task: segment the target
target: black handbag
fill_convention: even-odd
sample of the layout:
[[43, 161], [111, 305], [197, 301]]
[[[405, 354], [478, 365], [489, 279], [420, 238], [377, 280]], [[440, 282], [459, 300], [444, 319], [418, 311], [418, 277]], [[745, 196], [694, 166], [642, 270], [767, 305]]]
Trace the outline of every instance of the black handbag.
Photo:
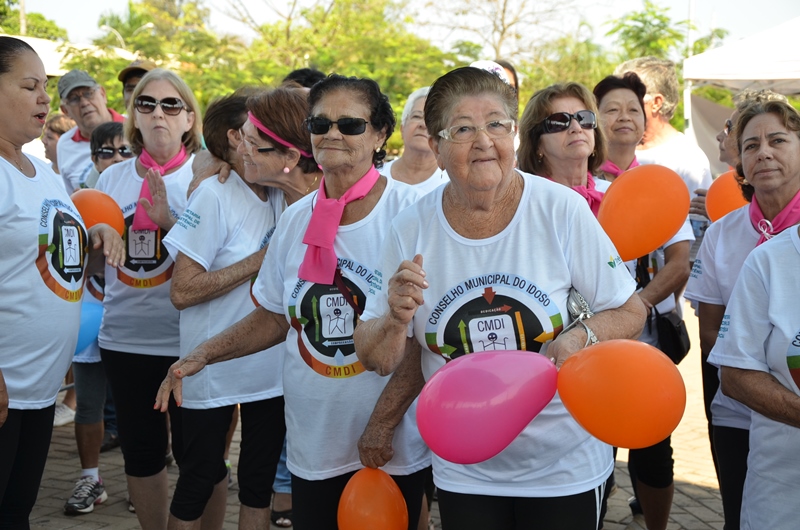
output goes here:
[[[691, 346], [687, 328], [681, 317], [674, 310], [664, 314], [659, 313], [654, 306], [652, 310], [655, 314], [656, 330], [658, 338], [659, 348], [665, 354], [677, 365], [685, 358], [689, 351]], [[638, 287], [643, 288], [649, 283], [650, 279], [648, 268], [649, 255], [638, 258], [636, 270]], [[648, 327], [653, 323], [648, 319]]]
[[661, 314], [653, 307], [656, 317], [656, 325], [659, 347], [659, 349], [663, 352], [677, 365], [685, 358], [689, 351], [691, 346], [689, 335], [685, 323], [675, 311], [671, 311], [665, 314]]

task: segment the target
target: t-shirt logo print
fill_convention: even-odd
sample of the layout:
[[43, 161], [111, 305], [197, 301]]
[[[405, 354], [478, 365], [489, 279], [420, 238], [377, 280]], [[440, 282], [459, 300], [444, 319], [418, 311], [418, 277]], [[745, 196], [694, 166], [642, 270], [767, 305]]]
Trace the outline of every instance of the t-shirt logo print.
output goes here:
[[787, 354], [787, 362], [791, 376], [796, 386], [800, 389], [800, 330], [799, 328], [791, 342]]
[[434, 307], [427, 321], [426, 330], [426, 343], [431, 350], [450, 360], [472, 352], [504, 350], [524, 350], [538, 352], [543, 344], [557, 336], [563, 328], [561, 313], [548, 295], [534, 283], [513, 274], [498, 273], [474, 277], [466, 280], [448, 290]]
[[39, 228], [39, 250], [36, 265], [45, 283], [51, 291], [64, 300], [77, 303], [82, 297], [84, 282], [84, 268], [87, 249], [87, 234], [79, 220], [78, 214], [69, 205], [57, 199], [42, 201]]
[[[358, 321], [358, 315], [335, 285], [323, 285], [300, 280], [295, 290], [298, 294], [296, 305], [289, 306], [291, 324], [297, 331], [297, 341], [301, 356], [308, 366], [321, 375], [331, 378], [348, 378], [363, 372], [364, 368], [355, 356], [353, 333]], [[363, 311], [366, 299], [365, 294], [354, 282], [343, 276], [344, 283], [350, 293], [355, 304]]]
[[127, 208], [123, 210], [130, 212], [125, 219], [125, 230], [126, 258], [124, 264], [117, 268], [117, 278], [126, 285], [136, 288], [152, 288], [162, 284], [170, 279], [175, 265], [163, 243], [164, 232], [160, 229], [154, 230], [133, 230], [132, 225], [135, 209]]

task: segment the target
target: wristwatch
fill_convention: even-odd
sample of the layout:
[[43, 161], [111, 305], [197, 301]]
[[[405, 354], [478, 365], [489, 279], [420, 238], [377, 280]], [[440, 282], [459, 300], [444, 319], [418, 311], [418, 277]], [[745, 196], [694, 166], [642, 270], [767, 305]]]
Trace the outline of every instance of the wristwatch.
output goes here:
[[585, 330], [587, 335], [587, 339], [584, 348], [598, 344], [600, 341], [594, 333], [586, 324], [583, 320], [577, 321], [583, 326]]

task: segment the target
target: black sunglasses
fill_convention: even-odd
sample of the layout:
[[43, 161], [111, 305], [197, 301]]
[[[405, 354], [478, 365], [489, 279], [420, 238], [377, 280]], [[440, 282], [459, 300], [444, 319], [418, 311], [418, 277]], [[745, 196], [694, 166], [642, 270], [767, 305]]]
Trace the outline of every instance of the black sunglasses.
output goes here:
[[136, 110], [143, 114], [148, 114], [153, 112], [159, 104], [165, 115], [176, 116], [184, 109], [189, 110], [181, 99], [174, 97], [170, 97], [158, 100], [150, 96], [143, 95], [138, 97], [134, 100], [134, 106]]
[[121, 157], [127, 159], [133, 157], [134, 155], [129, 146], [123, 146], [118, 148], [108, 147], [102, 147], [96, 150], [93, 154], [99, 158], [105, 160], [113, 158], [118, 151]]
[[306, 128], [312, 134], [318, 135], [325, 134], [329, 131], [335, 123], [340, 131], [343, 135], [359, 135], [365, 133], [367, 120], [359, 118], [341, 118], [336, 121], [331, 121], [330, 119], [318, 117], [308, 117], [305, 121]]
[[732, 129], [733, 125], [732, 120], [729, 119], [725, 121], [724, 130], [725, 136], [729, 135]]
[[589, 110], [581, 110], [573, 114], [566, 112], [560, 112], [552, 114], [546, 118], [541, 124], [544, 133], [555, 133], [564, 131], [568, 129], [573, 118], [582, 129], [595, 129], [597, 125], [596, 117], [595, 113]]

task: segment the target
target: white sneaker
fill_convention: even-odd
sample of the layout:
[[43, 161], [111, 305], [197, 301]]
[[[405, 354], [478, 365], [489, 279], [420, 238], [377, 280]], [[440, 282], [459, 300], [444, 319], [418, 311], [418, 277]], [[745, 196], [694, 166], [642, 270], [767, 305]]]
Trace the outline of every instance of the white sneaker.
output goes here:
[[58, 427], [66, 425], [74, 421], [76, 412], [65, 404], [61, 403], [55, 407], [54, 422], [54, 427]]

